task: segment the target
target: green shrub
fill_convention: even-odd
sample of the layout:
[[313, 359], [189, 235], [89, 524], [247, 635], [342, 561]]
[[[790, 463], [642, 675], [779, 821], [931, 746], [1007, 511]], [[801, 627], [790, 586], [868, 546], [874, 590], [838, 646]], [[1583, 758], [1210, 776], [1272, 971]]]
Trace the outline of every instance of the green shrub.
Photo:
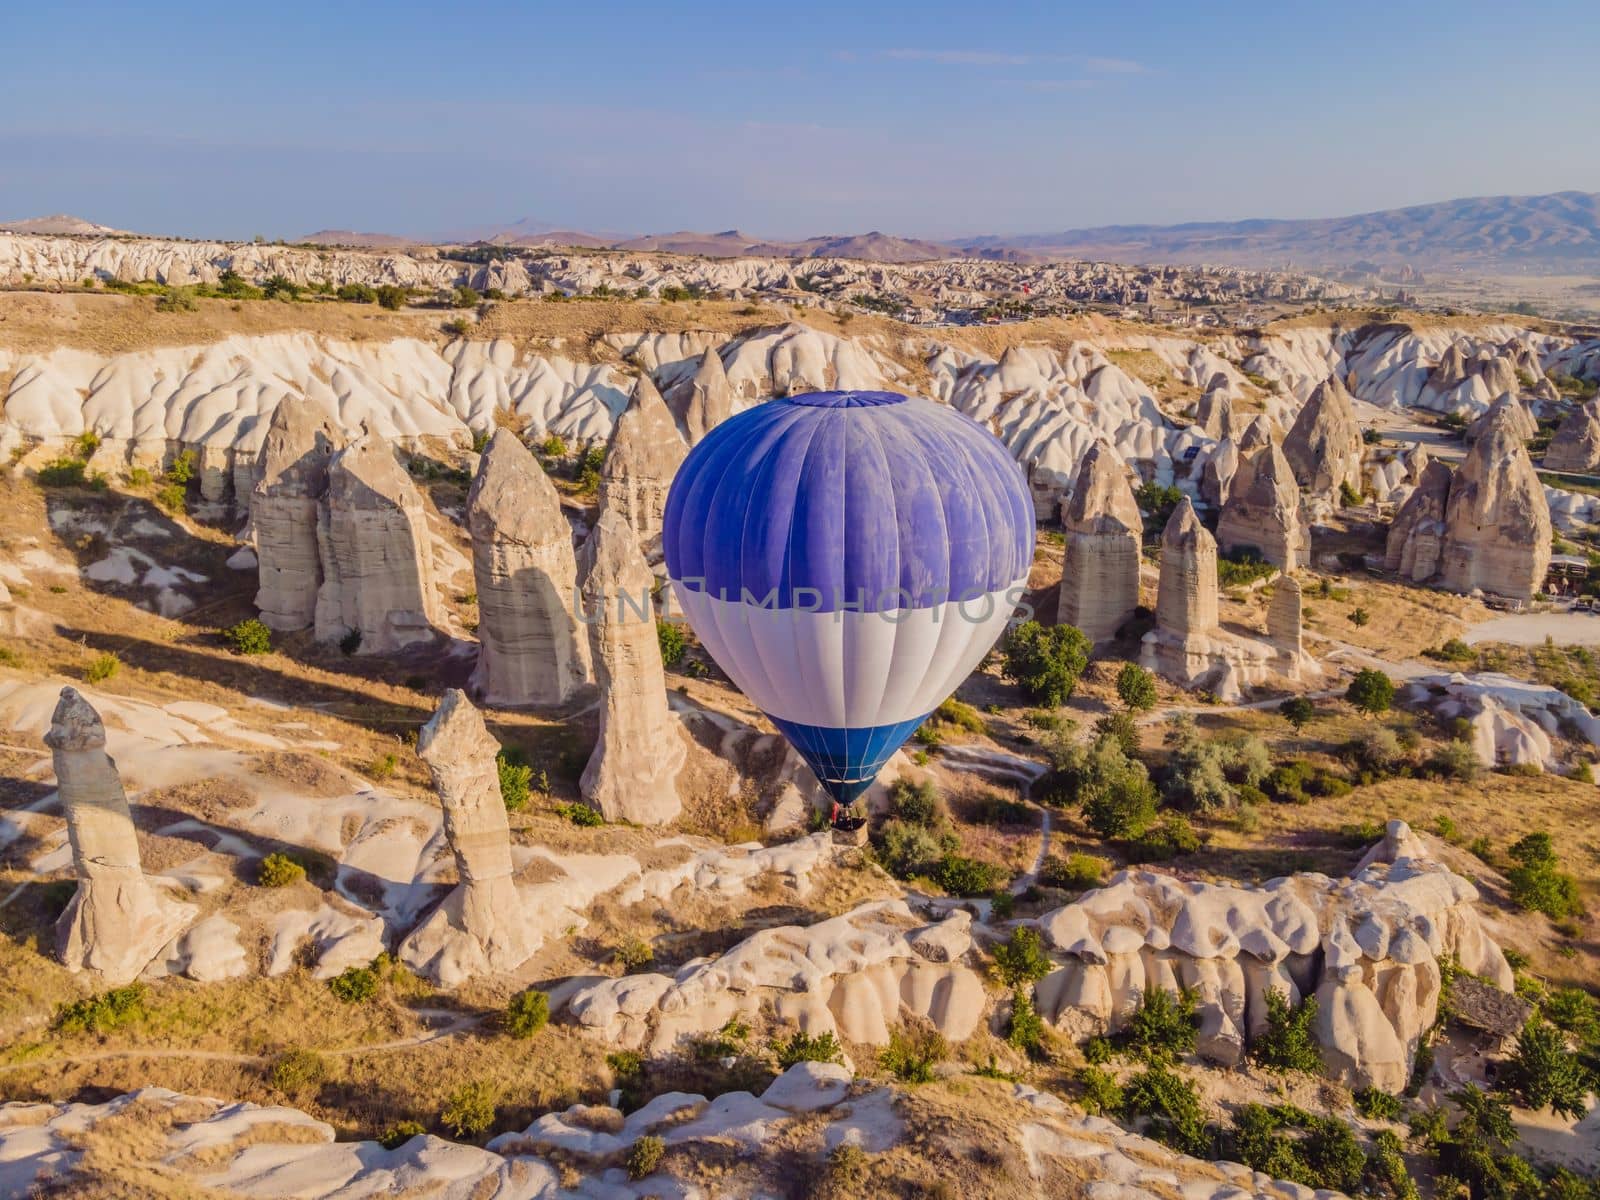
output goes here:
[[275, 1089], [285, 1094], [296, 1095], [306, 1088], [321, 1082], [327, 1077], [327, 1066], [322, 1056], [313, 1050], [303, 1049], [292, 1049], [278, 1056], [274, 1061], [270, 1070], [270, 1082]]
[[1530, 1019], [1519, 1034], [1515, 1053], [1505, 1065], [1501, 1085], [1518, 1096], [1526, 1107], [1537, 1111], [1549, 1107], [1558, 1116], [1577, 1119], [1586, 1113], [1586, 1094], [1595, 1084], [1580, 1061], [1572, 1052], [1562, 1031], [1536, 1016]]
[[952, 696], [945, 699], [934, 712], [935, 719], [980, 736], [987, 734], [987, 723], [973, 706]]
[[1014, 989], [1042, 978], [1055, 968], [1044, 949], [1042, 938], [1036, 930], [1027, 926], [1017, 926], [1011, 933], [1007, 941], [996, 945], [993, 951], [995, 974], [1003, 984]]
[[834, 1033], [830, 1030], [814, 1036], [796, 1030], [789, 1038], [775, 1046], [775, 1055], [780, 1068], [785, 1069], [802, 1062], [838, 1063], [842, 1061], [843, 1051]]
[[1128, 711], [1147, 711], [1155, 706], [1158, 698], [1154, 677], [1149, 671], [1132, 662], [1127, 662], [1120, 668], [1116, 681], [1117, 694]]
[[954, 896], [969, 897], [983, 896], [994, 891], [1005, 882], [1003, 870], [993, 863], [948, 852], [938, 863], [933, 873], [934, 880], [947, 892]]
[[119, 672], [121, 665], [120, 658], [113, 652], [101, 652], [93, 658], [85, 669], [84, 675], [85, 681], [92, 684], [103, 682], [112, 678]]
[[995, 793], [985, 793], [974, 802], [969, 810], [968, 819], [974, 823], [997, 827], [1025, 825], [1035, 826], [1034, 810], [1026, 803]]
[[1518, 865], [1506, 872], [1512, 900], [1522, 908], [1542, 913], [1554, 920], [1560, 920], [1583, 913], [1583, 908], [1574, 877], [1560, 870], [1549, 834], [1541, 831], [1527, 835], [1508, 848], [1508, 854]]
[[502, 1026], [510, 1037], [521, 1039], [531, 1038], [546, 1026], [550, 1017], [548, 995], [540, 990], [529, 988], [514, 995], [509, 1002], [502, 1019]]
[[1399, 1137], [1392, 1130], [1382, 1130], [1375, 1136], [1373, 1147], [1368, 1153], [1365, 1174], [1366, 1190], [1377, 1195], [1389, 1197], [1393, 1200], [1418, 1200], [1419, 1194], [1404, 1155], [1404, 1147]]
[[1078, 680], [1088, 663], [1091, 644], [1081, 630], [1067, 624], [1046, 628], [1036, 621], [1026, 621], [1013, 628], [1002, 641], [1002, 675], [1020, 686], [1032, 702], [1058, 707], [1072, 696]]
[[1136, 502], [1145, 516], [1144, 528], [1159, 535], [1182, 498], [1182, 492], [1175, 486], [1158, 484], [1152, 480], [1140, 485], [1134, 492]]
[[623, 968], [624, 973], [630, 974], [646, 969], [654, 964], [654, 951], [650, 944], [637, 936], [628, 936], [613, 949], [612, 960]]
[[176, 287], [170, 289], [156, 300], [155, 309], [159, 312], [191, 312], [197, 309], [194, 290], [186, 287]]
[[158, 506], [170, 513], [177, 514], [185, 511], [187, 503], [187, 490], [184, 485], [174, 482], [169, 482], [157, 489], [154, 495], [154, 500]]
[[1107, 859], [1076, 852], [1063, 859], [1053, 856], [1047, 858], [1040, 870], [1039, 881], [1042, 885], [1069, 891], [1082, 891], [1100, 886], [1111, 864]]
[[509, 812], [523, 811], [528, 805], [532, 788], [533, 771], [531, 767], [519, 761], [519, 755], [503, 748], [496, 753], [496, 761], [499, 790], [505, 809]]
[[1015, 1048], [1033, 1057], [1042, 1057], [1046, 1047], [1046, 1025], [1034, 1007], [1031, 997], [1026, 989], [1018, 988], [1013, 991], [1011, 1016], [1007, 1040]]
[[1377, 715], [1390, 709], [1395, 695], [1395, 684], [1383, 671], [1371, 668], [1365, 668], [1358, 672], [1346, 690], [1345, 699], [1359, 710], [1368, 715]]
[[1437, 648], [1423, 651], [1425, 656], [1439, 661], [1455, 663], [1469, 663], [1477, 661], [1477, 652], [1469, 645], [1458, 638], [1451, 638]]
[[1470, 744], [1462, 740], [1453, 740], [1437, 746], [1426, 760], [1425, 768], [1428, 774], [1440, 779], [1464, 783], [1473, 781], [1479, 775], [1480, 765], [1475, 751]]
[[451, 296], [451, 302], [454, 307], [461, 308], [473, 308], [481, 302], [482, 297], [475, 289], [466, 285], [459, 285], [454, 290]]
[[1087, 824], [1104, 838], [1136, 836], [1155, 819], [1157, 795], [1143, 762], [1129, 756], [1116, 736], [1102, 736], [1087, 745], [1074, 742], [1069, 735], [1058, 736], [1051, 744], [1052, 771], [1040, 782], [1040, 797], [1047, 803], [1058, 806], [1077, 803]]
[[365, 770], [374, 779], [380, 781], [392, 778], [398, 770], [399, 760], [397, 755], [391, 752], [375, 758], [366, 765]]
[[127, 481], [130, 486], [138, 488], [148, 486], [152, 481], [152, 474], [147, 468], [140, 466], [135, 466], [130, 468], [127, 474]]
[[[454, 338], [464, 338], [470, 331], [473, 324], [464, 318], [454, 318], [444, 322], [441, 327], [442, 331]], [[477, 444], [478, 440], [475, 436], [474, 449], [480, 453], [484, 446]], [[488, 443], [485, 435], [483, 444]]]
[[458, 1138], [477, 1137], [491, 1128], [496, 1118], [499, 1093], [494, 1084], [485, 1080], [474, 1080], [462, 1085], [452, 1093], [440, 1114], [440, 1122]]
[[1169, 758], [1160, 778], [1162, 799], [1169, 805], [1190, 811], [1208, 813], [1232, 807], [1237, 798], [1227, 773], [1235, 758], [1234, 748], [1225, 743], [1203, 737], [1191, 717], [1185, 715], [1174, 719], [1164, 740], [1170, 748]]
[[48, 488], [81, 487], [88, 485], [90, 481], [86, 476], [86, 464], [78, 458], [61, 457], [50, 461], [36, 470], [35, 479], [39, 486]]
[[1192, 853], [1200, 848], [1200, 838], [1183, 814], [1169, 812], [1162, 815], [1158, 822], [1124, 845], [1131, 862], [1165, 861], [1182, 854]]
[[305, 867], [299, 862], [283, 853], [275, 852], [264, 857], [258, 866], [257, 879], [259, 886], [273, 888], [289, 886], [300, 881], [306, 877]]
[[602, 813], [588, 804], [577, 802], [567, 802], [556, 805], [554, 810], [556, 814], [581, 827], [599, 827], [606, 823]]
[[197, 460], [195, 452], [191, 450], [185, 450], [176, 456], [163, 475], [169, 482], [182, 485], [188, 484], [193, 478]]
[[1398, 1120], [1403, 1110], [1403, 1103], [1399, 1098], [1372, 1086], [1367, 1086], [1355, 1092], [1353, 1098], [1358, 1112], [1367, 1119], [1393, 1121]]
[[1128, 1118], [1146, 1118], [1149, 1122], [1148, 1135], [1183, 1153], [1208, 1157], [1211, 1140], [1207, 1133], [1203, 1110], [1194, 1085], [1164, 1065], [1154, 1065], [1130, 1079], [1124, 1087], [1122, 1111]]
[[548, 457], [565, 457], [568, 452], [566, 441], [558, 435], [552, 433], [547, 435], [539, 444], [538, 450], [541, 455]]
[[146, 985], [136, 982], [97, 995], [65, 1003], [58, 1007], [53, 1026], [60, 1033], [78, 1032], [104, 1034], [142, 1022], [148, 1015]]
[[1198, 1022], [1196, 1013], [1197, 1003], [1194, 993], [1185, 988], [1176, 995], [1160, 987], [1150, 987], [1141, 994], [1139, 1005], [1129, 1019], [1125, 1035], [1128, 1046], [1135, 1055], [1148, 1062], [1170, 1061], [1193, 1052], [1197, 1044]]
[[1319, 1074], [1323, 1066], [1321, 1049], [1313, 1030], [1317, 1012], [1317, 1002], [1314, 996], [1307, 996], [1298, 1008], [1292, 1007], [1287, 992], [1274, 988], [1267, 991], [1267, 1026], [1251, 1046], [1251, 1055], [1261, 1066], [1274, 1071], [1295, 1070]]
[[825, 1173], [818, 1188], [807, 1194], [814, 1200], [833, 1200], [837, 1198], [861, 1196], [867, 1194], [866, 1186], [870, 1172], [868, 1156], [861, 1147], [849, 1142], [841, 1142], [828, 1155]]
[[342, 301], [356, 303], [373, 304], [377, 303], [378, 297], [376, 290], [369, 285], [358, 283], [351, 283], [342, 286], [336, 291], [337, 298]]
[[666, 1144], [662, 1138], [652, 1135], [646, 1135], [637, 1140], [630, 1151], [626, 1164], [627, 1173], [630, 1179], [638, 1180], [647, 1177], [658, 1168], [666, 1150]]
[[99, 434], [91, 429], [87, 429], [78, 435], [73, 444], [76, 457], [86, 461], [91, 458], [101, 445], [102, 440]]
[[328, 980], [329, 989], [337, 999], [345, 1003], [356, 1004], [367, 1002], [375, 996], [379, 986], [379, 973], [373, 965], [362, 967], [350, 966], [340, 974]]
[[1083, 1090], [1080, 1102], [1085, 1111], [1092, 1115], [1113, 1116], [1120, 1113], [1124, 1106], [1124, 1093], [1121, 1085], [1110, 1072], [1096, 1066], [1087, 1066], [1078, 1073], [1078, 1081]]
[[409, 289], [395, 285], [381, 285], [376, 290], [376, 299], [381, 308], [393, 311], [397, 311], [405, 306], [409, 298]]
[[928, 828], [896, 818], [884, 821], [875, 832], [873, 843], [877, 858], [888, 871], [897, 878], [907, 880], [931, 870], [940, 862], [946, 850], [940, 839]]
[[879, 1064], [903, 1082], [915, 1084], [931, 1082], [934, 1077], [934, 1067], [948, 1056], [948, 1046], [944, 1038], [935, 1030], [927, 1026], [912, 1027], [900, 1026], [891, 1031], [889, 1044], [879, 1053]]
[[[1563, 987], [1552, 991], [1540, 1002], [1541, 1014], [1552, 1024], [1586, 1043], [1600, 1042], [1600, 1001], [1577, 987]], [[1508, 950], [1507, 957], [1509, 963], [1512, 954]]]
[[664, 667], [675, 667], [682, 659], [687, 648], [688, 640], [682, 624], [657, 619], [656, 626], [659, 647]]
[[1142, 742], [1139, 725], [1133, 714], [1124, 710], [1112, 710], [1103, 714], [1096, 720], [1093, 731], [1095, 740], [1108, 737], [1116, 741], [1128, 758], [1134, 759], [1139, 756]]
[[378, 1139], [381, 1145], [388, 1150], [395, 1150], [415, 1137], [426, 1134], [426, 1130], [420, 1123], [408, 1120], [395, 1123], [385, 1130]]
[[223, 637], [231, 652], [237, 655], [255, 655], [267, 653], [271, 650], [271, 629], [257, 618], [249, 618], [234, 624], [223, 631]]
[[351, 629], [341, 637], [338, 644], [341, 651], [347, 656], [354, 655], [359, 649], [362, 642], [362, 632], [358, 629]]
[[1278, 707], [1278, 711], [1297, 731], [1303, 728], [1315, 716], [1316, 708], [1314, 703], [1310, 698], [1303, 696], [1294, 696], [1283, 701]]

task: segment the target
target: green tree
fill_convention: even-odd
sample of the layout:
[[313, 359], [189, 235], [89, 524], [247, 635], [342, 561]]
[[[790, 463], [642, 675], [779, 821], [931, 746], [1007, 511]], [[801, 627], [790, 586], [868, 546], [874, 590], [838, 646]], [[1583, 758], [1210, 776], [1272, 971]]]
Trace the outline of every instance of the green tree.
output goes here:
[[1129, 711], [1147, 711], [1155, 706], [1158, 697], [1154, 677], [1149, 671], [1132, 662], [1127, 662], [1119, 671], [1116, 682], [1117, 695]]
[[688, 643], [688, 638], [681, 623], [657, 619], [656, 626], [659, 645], [664, 667], [674, 667], [683, 659]]
[[463, 1085], [452, 1093], [440, 1114], [440, 1121], [457, 1137], [477, 1137], [491, 1128], [496, 1117], [499, 1093], [495, 1085], [485, 1080], [474, 1080]]
[[1276, 987], [1267, 991], [1267, 1027], [1251, 1045], [1251, 1056], [1268, 1070], [1281, 1071], [1296, 1070], [1311, 1073], [1321, 1072], [1323, 1064], [1321, 1049], [1314, 1032], [1314, 1028], [1318, 1007], [1315, 997], [1307, 997], [1298, 1008], [1292, 1007], [1288, 994]]
[[1365, 668], [1359, 671], [1347, 688], [1345, 699], [1359, 710], [1368, 715], [1377, 715], [1389, 710], [1392, 705], [1395, 694], [1395, 684], [1384, 672], [1371, 668]]
[[1526, 1107], [1536, 1110], [1551, 1108], [1556, 1115], [1571, 1118], [1581, 1117], [1587, 1110], [1586, 1095], [1595, 1084], [1579, 1059], [1572, 1052], [1562, 1031], [1536, 1016], [1530, 1019], [1518, 1035], [1516, 1051], [1506, 1065], [1502, 1081], [1504, 1086], [1518, 1096]]
[[530, 1038], [544, 1028], [549, 1020], [549, 1003], [547, 994], [534, 988], [529, 988], [512, 996], [502, 1020], [503, 1029], [512, 1037], [520, 1039]]
[[1085, 634], [1074, 626], [1062, 625], [1046, 628], [1038, 622], [1030, 620], [1019, 624], [1008, 633], [1002, 645], [1003, 676], [1019, 685], [1033, 702], [1055, 707], [1065, 703], [1073, 694], [1078, 680], [1088, 663], [1091, 644]]
[[248, 618], [228, 627], [223, 633], [223, 637], [231, 652], [237, 655], [249, 656], [268, 653], [271, 649], [271, 629], [257, 618]]

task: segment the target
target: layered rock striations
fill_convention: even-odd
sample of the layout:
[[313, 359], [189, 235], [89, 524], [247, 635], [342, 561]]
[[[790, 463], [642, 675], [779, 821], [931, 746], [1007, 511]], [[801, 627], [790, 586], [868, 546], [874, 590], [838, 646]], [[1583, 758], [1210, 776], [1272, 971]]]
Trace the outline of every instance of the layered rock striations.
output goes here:
[[687, 753], [677, 723], [668, 710], [664, 672], [651, 597], [655, 580], [639, 548], [638, 533], [619, 510], [607, 508], [583, 545], [578, 564], [584, 615], [589, 627], [594, 673], [602, 691], [599, 737], [579, 783], [582, 797], [608, 819], [651, 825], [672, 821], [682, 808], [675, 783]]
[[480, 714], [459, 688], [447, 690], [434, 716], [422, 727], [416, 751], [428, 768], [442, 808], [445, 831], [460, 882], [399, 947], [401, 960], [445, 987], [455, 987], [476, 975], [515, 969], [540, 946], [544, 932], [526, 917], [514, 881], [509, 827], [500, 787], [496, 757], [501, 747], [489, 733]]
[[1444, 542], [1445, 516], [1452, 480], [1452, 470], [1442, 462], [1434, 460], [1426, 463], [1414, 488], [1393, 519], [1386, 540], [1385, 569], [1418, 584], [1434, 578], [1438, 571]]
[[1065, 535], [1064, 564], [1059, 596], [1058, 621], [1078, 627], [1095, 643], [1107, 642], [1133, 616], [1138, 604], [1142, 518], [1121, 460], [1104, 443], [1097, 443], [1083, 459], [1070, 500], [1063, 505], [1061, 518]]
[[1158, 628], [1179, 639], [1208, 635], [1218, 625], [1217, 542], [1201, 523], [1188, 498], [1183, 497], [1163, 530], [1156, 616]]
[[1283, 451], [1299, 483], [1315, 496], [1327, 496], [1337, 493], [1344, 483], [1359, 491], [1362, 483], [1363, 442], [1360, 429], [1354, 417], [1349, 393], [1335, 376], [1317, 385], [1301, 410], [1283, 443]]
[[106, 731], [97, 712], [74, 688], [63, 688], [44, 742], [51, 748], [62, 806], [66, 819], [78, 887], [56, 925], [59, 956], [70, 971], [90, 970], [117, 986], [136, 978], [196, 916], [196, 908], [164, 897], [143, 874], [136, 832], [116, 765], [106, 752]]
[[1592, 400], [1573, 408], [1561, 423], [1543, 457], [1542, 464], [1546, 470], [1587, 474], [1600, 471], [1600, 400]]
[[1295, 477], [1283, 452], [1270, 442], [1243, 463], [1230, 484], [1215, 536], [1223, 553], [1231, 554], [1250, 549], [1258, 550], [1265, 561], [1289, 571], [1309, 564], [1309, 537], [1302, 518], [1300, 496]]
[[479, 611], [479, 657], [470, 685], [481, 702], [498, 706], [561, 704], [592, 675], [587, 633], [574, 612], [576, 565], [570, 524], [562, 513], [558, 493], [533, 456], [512, 431], [500, 428], [489, 441], [468, 496], [466, 518], [472, 541], [473, 568]]
[[1396, 822], [1353, 877], [1339, 881], [1313, 873], [1280, 878], [1256, 888], [1188, 881], [1149, 871], [1124, 871], [1107, 885], [1040, 919], [1041, 930], [1059, 967], [1035, 986], [1036, 1007], [1058, 1027], [1079, 1038], [1124, 1027], [1147, 989], [1190, 990], [1198, 997], [1200, 1054], [1224, 1065], [1238, 1064], [1248, 1044], [1267, 1029], [1267, 995], [1276, 990], [1296, 1005], [1309, 996], [1317, 1000], [1316, 1034], [1328, 1074], [1353, 1089], [1370, 1086], [1395, 1094], [1406, 1087], [1420, 1042], [1438, 1012], [1442, 964], [1453, 957], [1462, 968], [1509, 992], [1513, 971], [1477, 916], [1474, 886], [1431, 858], [1402, 822]]
[[643, 542], [660, 535], [667, 491], [688, 450], [664, 401], [649, 375], [641, 375], [636, 383], [627, 408], [617, 420], [616, 429], [607, 450], [600, 484], [600, 506], [615, 510], [634, 527]]
[[329, 487], [319, 510], [318, 536], [323, 574], [315, 612], [315, 637], [320, 641], [341, 641], [353, 633], [360, 633], [359, 654], [383, 653], [433, 640], [439, 605], [434, 580], [430, 536], [423, 499], [386, 440], [367, 431], [329, 461]]
[[318, 592], [323, 579], [317, 534], [319, 505], [328, 487], [328, 462], [341, 441], [331, 416], [312, 400], [287, 395], [276, 407], [258, 462], [259, 478], [251, 495], [250, 509], [260, 580], [255, 601], [262, 621], [272, 629], [288, 632], [309, 628], [314, 624]]
[[1527, 600], [1543, 589], [1551, 553], [1552, 531], [1548, 500], [1510, 412], [1497, 419], [1472, 446], [1452, 480], [1445, 515], [1444, 541], [1441, 549], [1439, 580], [1448, 589], [1467, 592], [1479, 589], [1515, 599]]
[[684, 423], [690, 447], [696, 445], [714, 428], [732, 415], [732, 389], [721, 359], [715, 348], [707, 348], [690, 382], [689, 394], [684, 408]]

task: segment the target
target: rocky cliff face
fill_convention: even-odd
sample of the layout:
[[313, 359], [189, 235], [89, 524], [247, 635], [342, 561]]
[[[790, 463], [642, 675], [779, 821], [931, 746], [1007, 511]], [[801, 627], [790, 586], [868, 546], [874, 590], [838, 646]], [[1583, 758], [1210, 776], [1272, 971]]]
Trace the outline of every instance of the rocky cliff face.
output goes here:
[[483, 454], [467, 502], [467, 523], [472, 539], [473, 565], [479, 608], [479, 659], [470, 684], [478, 697], [492, 706], [562, 704], [591, 674], [588, 635], [574, 614], [576, 566], [571, 527], [562, 512], [557, 492], [533, 456], [511, 430], [501, 429], [493, 436]]
[[1216, 541], [1200, 522], [1189, 500], [1184, 497], [1173, 513], [1163, 531], [1156, 617], [1159, 629], [1178, 639], [1206, 635], [1217, 627], [1218, 618]]
[[1319, 1004], [1315, 1030], [1329, 1075], [1354, 1089], [1369, 1086], [1397, 1094], [1406, 1086], [1421, 1036], [1433, 1024], [1441, 990], [1440, 962], [1453, 955], [1464, 969], [1510, 991], [1513, 972], [1476, 915], [1477, 889], [1429, 857], [1422, 843], [1398, 820], [1352, 878], [1340, 881], [1313, 874], [1276, 879], [1258, 889], [1185, 881], [1153, 872], [1130, 871], [1041, 920], [1041, 928], [1059, 968], [1035, 985], [1039, 1011], [1076, 1038], [1122, 1028], [1148, 988], [1191, 989], [1199, 997], [1199, 1053], [1224, 1065], [1238, 1064], [1249, 1042], [1266, 1029], [1266, 995], [1277, 990], [1295, 1004], [1313, 995]]
[[1394, 517], [1387, 535], [1385, 567], [1403, 579], [1418, 583], [1429, 581], [1437, 575], [1444, 542], [1445, 516], [1453, 474], [1447, 464], [1433, 459], [1425, 464], [1414, 489]]
[[124, 984], [137, 977], [197, 914], [195, 907], [170, 900], [143, 875], [136, 832], [115, 763], [106, 752], [106, 734], [98, 713], [74, 688], [64, 688], [44, 740], [51, 750], [62, 806], [66, 816], [78, 888], [56, 924], [60, 958], [70, 971], [95, 971], [111, 985]]
[[1098, 442], [1083, 459], [1070, 500], [1063, 506], [1061, 518], [1065, 535], [1064, 564], [1059, 596], [1058, 621], [1080, 628], [1094, 643], [1108, 641], [1133, 615], [1138, 603], [1142, 519], [1123, 465], [1110, 448]]
[[690, 383], [689, 392], [684, 408], [683, 417], [690, 447], [696, 445], [712, 429], [732, 415], [732, 392], [724, 366], [716, 350], [708, 348], [703, 354]]
[[1510, 412], [1504, 414], [1474, 443], [1452, 481], [1445, 511], [1445, 533], [1441, 550], [1439, 580], [1444, 587], [1459, 591], [1482, 590], [1525, 601], [1543, 588], [1551, 552], [1552, 527], [1547, 499]]
[[1351, 407], [1349, 394], [1337, 377], [1331, 377], [1316, 385], [1283, 442], [1283, 451], [1299, 483], [1314, 495], [1329, 496], [1338, 492], [1343, 483], [1359, 490], [1362, 484], [1362, 436]]
[[679, 727], [668, 711], [664, 673], [651, 598], [654, 579], [640, 550], [638, 534], [618, 510], [606, 508], [585, 543], [577, 562], [596, 678], [602, 692], [599, 738], [580, 780], [582, 797], [609, 820], [625, 820], [646, 826], [674, 820], [682, 807], [675, 783], [687, 753]]
[[318, 590], [323, 580], [317, 537], [319, 504], [328, 486], [328, 462], [340, 443], [338, 433], [330, 416], [312, 401], [290, 395], [280, 402], [274, 411], [261, 454], [250, 508], [259, 572], [259, 588], [255, 601], [262, 621], [274, 630], [291, 631], [309, 628], [314, 623]]
[[1600, 400], [1593, 400], [1574, 407], [1561, 423], [1544, 455], [1542, 464], [1546, 470], [1586, 474], [1600, 471]]
[[422, 498], [388, 441], [368, 431], [329, 461], [329, 485], [320, 507], [318, 533], [323, 577], [314, 614], [317, 640], [339, 642], [353, 632], [360, 633], [359, 654], [378, 654], [434, 640], [439, 604], [434, 582], [430, 536]]
[[1224, 554], [1252, 548], [1260, 552], [1264, 560], [1288, 571], [1310, 563], [1309, 535], [1302, 518], [1300, 493], [1285, 454], [1270, 442], [1244, 462], [1230, 484], [1217, 529], [1217, 542]]
[[514, 880], [509, 827], [499, 784], [496, 757], [501, 747], [488, 732], [479, 713], [459, 688], [447, 690], [434, 716], [423, 727], [417, 743], [418, 755], [428, 767], [443, 811], [445, 833], [455, 861], [458, 884], [402, 944], [398, 953], [403, 962], [445, 987], [455, 987], [476, 975], [514, 969], [536, 951], [544, 938], [542, 928], [526, 919]]
[[614, 510], [634, 527], [645, 542], [660, 534], [667, 491], [688, 450], [662, 397], [648, 375], [640, 376], [626, 410], [620, 416], [604, 462], [600, 491], [600, 505]]

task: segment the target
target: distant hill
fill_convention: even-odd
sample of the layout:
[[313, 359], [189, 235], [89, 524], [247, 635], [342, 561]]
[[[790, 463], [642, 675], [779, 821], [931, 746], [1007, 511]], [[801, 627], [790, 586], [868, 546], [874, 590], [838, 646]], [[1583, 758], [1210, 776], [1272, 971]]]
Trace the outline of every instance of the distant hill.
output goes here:
[[398, 249], [418, 244], [417, 239], [385, 233], [330, 229], [324, 229], [306, 235], [296, 240], [296, 244], [306, 244], [374, 249]]
[[94, 236], [122, 235], [129, 232], [101, 225], [67, 214], [56, 214], [48, 216], [15, 220], [0, 220], [0, 231], [43, 236], [64, 236], [69, 235]]
[[996, 258], [1019, 250], [1035, 256], [1147, 263], [1216, 263], [1249, 266], [1348, 267], [1360, 262], [1387, 266], [1405, 264], [1420, 267], [1594, 268], [1600, 265], [1600, 193], [1563, 192], [1546, 195], [1470, 198], [1335, 218], [1191, 223], [1168, 226], [1135, 225], [1069, 230], [1062, 233], [972, 238], [958, 247], [967, 253]]

